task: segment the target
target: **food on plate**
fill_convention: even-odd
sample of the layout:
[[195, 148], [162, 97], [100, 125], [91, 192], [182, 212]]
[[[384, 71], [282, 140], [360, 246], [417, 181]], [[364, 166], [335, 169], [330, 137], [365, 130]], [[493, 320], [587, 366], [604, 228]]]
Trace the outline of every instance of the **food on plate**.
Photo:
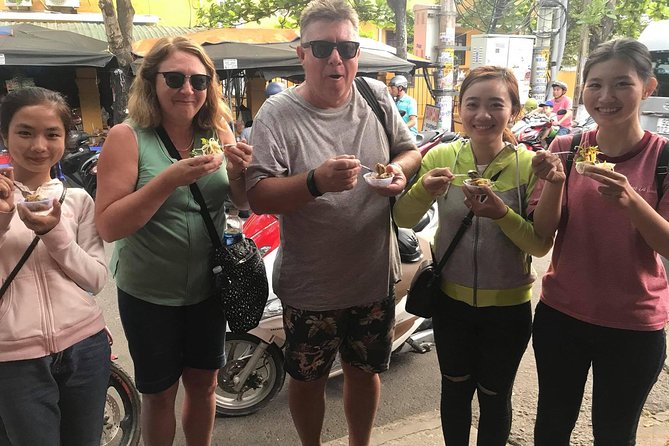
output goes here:
[[577, 146], [577, 155], [575, 158], [576, 163], [575, 167], [578, 173], [583, 174], [585, 170], [585, 165], [590, 165], [595, 167], [613, 171], [616, 164], [598, 160], [598, 155], [602, 153], [598, 148], [598, 146]]
[[377, 163], [375, 166], [375, 174], [374, 178], [381, 179], [383, 179], [392, 178], [393, 174], [386, 172], [386, 167], [385, 165], [381, 163]]
[[212, 138], [201, 138], [201, 142], [202, 146], [199, 148], [194, 148], [191, 152], [191, 156], [214, 155], [223, 155], [223, 150], [220, 144], [216, 139]]
[[480, 195], [485, 194], [485, 189], [482, 187], [485, 186], [492, 187], [494, 184], [490, 179], [486, 178], [479, 177], [477, 178], [469, 178], [463, 181], [463, 187], [467, 189], [471, 193]]
[[50, 210], [53, 206], [53, 200], [38, 194], [28, 193], [24, 195], [24, 201], [17, 203], [32, 212], [41, 212]]
[[24, 198], [26, 202], [34, 202], [43, 201], [48, 199], [38, 194], [27, 194]]

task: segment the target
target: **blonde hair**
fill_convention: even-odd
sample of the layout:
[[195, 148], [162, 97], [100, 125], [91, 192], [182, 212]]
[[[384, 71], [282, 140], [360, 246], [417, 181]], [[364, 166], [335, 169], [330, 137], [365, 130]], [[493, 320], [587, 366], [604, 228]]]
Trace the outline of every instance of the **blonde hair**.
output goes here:
[[300, 18], [300, 32], [302, 37], [302, 41], [305, 41], [304, 36], [310, 24], [317, 21], [323, 20], [332, 22], [349, 21], [353, 26], [354, 32], [358, 35], [359, 21], [357, 12], [344, 0], [311, 0], [302, 12]]
[[222, 93], [214, 63], [201, 46], [193, 41], [185, 37], [178, 36], [160, 38], [145, 56], [135, 79], [130, 89], [128, 106], [129, 118], [141, 128], [154, 128], [160, 125], [162, 121], [162, 113], [156, 92], [156, 79], [160, 64], [175, 52], [179, 51], [196, 56], [205, 67], [206, 73], [212, 78], [207, 89], [205, 102], [196, 115], [193, 121], [194, 125], [202, 130], [221, 129], [225, 124], [225, 110], [222, 106]]

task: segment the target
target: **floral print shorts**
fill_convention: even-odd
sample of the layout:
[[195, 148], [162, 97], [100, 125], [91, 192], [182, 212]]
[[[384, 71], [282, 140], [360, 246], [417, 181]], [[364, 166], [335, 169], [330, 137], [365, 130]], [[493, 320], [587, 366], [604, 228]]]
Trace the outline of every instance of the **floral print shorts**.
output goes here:
[[367, 305], [327, 311], [307, 311], [284, 305], [283, 320], [286, 335], [285, 370], [295, 379], [301, 381], [312, 381], [328, 375], [338, 351], [343, 361], [371, 373], [379, 373], [388, 369], [390, 358], [394, 328], [394, 300], [392, 296], [385, 300]]

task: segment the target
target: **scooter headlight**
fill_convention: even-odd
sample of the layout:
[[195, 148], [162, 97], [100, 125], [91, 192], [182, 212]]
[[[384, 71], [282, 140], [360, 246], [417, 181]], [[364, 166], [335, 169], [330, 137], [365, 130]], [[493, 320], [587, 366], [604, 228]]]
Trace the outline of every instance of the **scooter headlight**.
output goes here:
[[262, 319], [265, 319], [283, 314], [283, 309], [280, 301], [277, 297], [269, 300], [266, 305], [263, 314]]

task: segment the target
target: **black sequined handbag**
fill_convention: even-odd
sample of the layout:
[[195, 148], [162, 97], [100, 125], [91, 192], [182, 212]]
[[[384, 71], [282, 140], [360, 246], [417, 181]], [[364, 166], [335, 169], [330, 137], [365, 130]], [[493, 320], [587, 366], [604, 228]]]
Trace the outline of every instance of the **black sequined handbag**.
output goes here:
[[[191, 183], [190, 189], [195, 201], [200, 205], [200, 211], [214, 248], [210, 261], [213, 274], [214, 285], [221, 298], [221, 303], [230, 331], [234, 333], [244, 333], [256, 327], [260, 322], [269, 294], [269, 289], [266, 271], [260, 251], [251, 239], [244, 238], [233, 245], [223, 246], [200, 190], [196, 183]], [[161, 126], [155, 129], [165, 147], [173, 158], [181, 159], [180, 155], [164, 129]]]
[[244, 333], [256, 327], [261, 320], [269, 294], [269, 289], [265, 266], [263, 262], [261, 253], [252, 239], [245, 238], [233, 245], [216, 247], [212, 259], [212, 270], [214, 274], [215, 286], [221, 297], [221, 302], [230, 330], [234, 333]]

